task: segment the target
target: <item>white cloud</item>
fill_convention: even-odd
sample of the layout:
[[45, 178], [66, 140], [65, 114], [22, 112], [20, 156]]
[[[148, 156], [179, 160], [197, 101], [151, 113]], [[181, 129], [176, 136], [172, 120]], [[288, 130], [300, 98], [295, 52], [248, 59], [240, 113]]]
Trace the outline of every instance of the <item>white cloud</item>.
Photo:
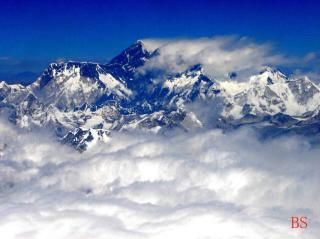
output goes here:
[[217, 37], [215, 38], [187, 39], [168, 40], [148, 39], [142, 41], [148, 50], [153, 50], [158, 49], [160, 53], [144, 66], [141, 70], [146, 71], [152, 69], [159, 68], [168, 72], [180, 72], [191, 66], [199, 63], [203, 65], [205, 73], [216, 79], [221, 79], [226, 78], [229, 73], [236, 72], [240, 75], [240, 80], [243, 80], [251, 74], [259, 72], [264, 66], [277, 66], [281, 64], [287, 64], [291, 63], [291, 59], [279, 54], [274, 53], [270, 44], [258, 44], [246, 38], [230, 37]]
[[[57, 143], [43, 132], [26, 132], [18, 130], [6, 123], [0, 122], [0, 145], [8, 144], [0, 155], [0, 235], [5, 239], [16, 238], [31, 239], [44, 238], [158, 238], [219, 238], [223, 239], [240, 238], [252, 239], [317, 238], [320, 232], [319, 216], [320, 206], [317, 200], [320, 196], [319, 183], [319, 149], [314, 149], [303, 139], [293, 137], [280, 139], [263, 143], [259, 142], [252, 131], [246, 129], [229, 134], [223, 134], [218, 130], [189, 134], [178, 134], [171, 137], [143, 135], [115, 135], [110, 143], [97, 146], [89, 151], [81, 154]], [[290, 219], [292, 215], [307, 215], [312, 223], [307, 231], [295, 231], [290, 228]]]

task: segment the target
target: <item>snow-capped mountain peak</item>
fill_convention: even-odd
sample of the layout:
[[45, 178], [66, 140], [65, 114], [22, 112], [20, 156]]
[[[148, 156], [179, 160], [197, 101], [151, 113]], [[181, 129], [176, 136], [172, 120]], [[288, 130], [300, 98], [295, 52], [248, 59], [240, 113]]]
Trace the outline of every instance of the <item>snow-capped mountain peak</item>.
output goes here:
[[288, 80], [286, 76], [280, 71], [272, 68], [271, 67], [266, 67], [262, 72], [261, 70], [260, 74], [253, 76], [250, 79], [250, 83], [256, 85], [270, 85], [280, 83], [280, 84], [284, 83]]
[[[174, 127], [188, 130], [193, 127], [202, 127], [209, 122], [201, 122], [199, 115], [187, 105], [195, 103], [202, 105], [205, 101], [205, 106], [215, 110], [209, 114], [216, 115], [217, 122], [209, 124], [224, 128], [249, 124], [273, 125], [271, 127], [293, 127], [300, 128], [310, 124], [314, 127], [320, 119], [319, 114], [320, 88], [308, 78], [289, 78], [278, 70], [268, 67], [258, 74], [249, 77], [247, 81], [238, 82], [234, 77], [224, 81], [216, 81], [205, 74], [201, 65], [197, 64], [177, 74], [157, 74], [157, 72], [143, 74], [139, 71], [156, 53], [147, 50], [142, 41], [138, 41], [126, 49], [106, 64], [73, 61], [50, 64], [36, 81], [27, 87], [20, 85], [10, 85], [4, 82], [0, 82], [0, 113], [5, 112], [11, 121], [22, 127], [28, 128], [39, 127], [47, 127], [53, 129], [62, 142], [72, 145], [81, 151], [98, 141], [105, 141], [113, 131], [121, 131], [141, 129], [155, 133], [159, 133]], [[162, 54], [158, 50], [156, 54]]]
[[142, 41], [137, 41], [136, 43], [130, 46], [109, 62], [110, 65], [114, 67], [116, 66], [120, 66], [125, 69], [128, 70], [132, 70], [143, 65], [146, 60], [149, 59], [152, 53], [147, 50]]
[[39, 78], [38, 80], [29, 87], [39, 99], [46, 103], [50, 103], [61, 109], [67, 110], [71, 110], [75, 108], [80, 107], [85, 104], [94, 104], [103, 98], [105, 100], [128, 99], [132, 93], [126, 86], [124, 82], [114, 77], [101, 66], [97, 63], [77, 62], [69, 62], [65, 63], [54, 63], [49, 66]]

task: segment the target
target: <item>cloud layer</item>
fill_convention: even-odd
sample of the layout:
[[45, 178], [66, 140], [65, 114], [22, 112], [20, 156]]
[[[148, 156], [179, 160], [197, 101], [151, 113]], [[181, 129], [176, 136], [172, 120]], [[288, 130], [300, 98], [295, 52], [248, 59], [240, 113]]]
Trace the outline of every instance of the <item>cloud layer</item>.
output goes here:
[[[51, 140], [44, 132], [31, 133], [18, 130], [1, 121], [0, 127], [0, 234], [4, 238], [33, 238], [150, 238], [217, 238], [221, 239], [242, 238], [250, 239], [317, 238], [320, 232], [319, 216], [320, 206], [317, 200], [320, 196], [319, 181], [319, 149], [312, 149], [310, 145], [302, 139], [291, 137], [263, 143], [258, 142], [253, 132], [247, 129], [224, 135], [218, 129], [194, 134], [178, 134], [171, 137], [144, 135], [115, 135], [110, 143], [97, 146], [89, 151], [80, 154]], [[312, 223], [307, 231], [295, 231], [290, 228], [290, 219], [292, 215], [306, 215]]]

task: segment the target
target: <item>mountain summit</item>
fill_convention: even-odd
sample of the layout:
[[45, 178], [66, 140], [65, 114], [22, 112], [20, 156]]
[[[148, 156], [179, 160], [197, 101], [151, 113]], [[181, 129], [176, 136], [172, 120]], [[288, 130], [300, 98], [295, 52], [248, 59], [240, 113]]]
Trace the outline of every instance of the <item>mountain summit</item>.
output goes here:
[[110, 61], [109, 65], [113, 67], [117, 67], [118, 66], [127, 70], [133, 70], [143, 65], [147, 59], [149, 59], [152, 53], [148, 51], [144, 45], [142, 41], [137, 41], [137, 42], [126, 49], [117, 56]]
[[[61, 142], [69, 144], [81, 151], [85, 150], [98, 141], [107, 141], [114, 131], [124, 131], [141, 130], [159, 133], [174, 128], [179, 128], [185, 131], [206, 127], [218, 127], [227, 130], [249, 124], [257, 128], [265, 130], [270, 135], [279, 135], [292, 132], [315, 136], [319, 133], [320, 105], [320, 90], [319, 86], [306, 77], [302, 78], [289, 78], [278, 70], [268, 67], [259, 73], [250, 77], [246, 82], [237, 82], [231, 77], [227, 79], [218, 81], [205, 75], [200, 64], [192, 66], [179, 73], [157, 76], [157, 72], [144, 74], [139, 71], [143, 66], [160, 52], [156, 50], [152, 52], [148, 51], [142, 42], [138, 41], [126, 49], [106, 64], [86, 62], [51, 63], [37, 80], [28, 86], [16, 85], [11, 85], [4, 82], [0, 82], [0, 114], [5, 115], [19, 127], [31, 129], [41, 127], [47, 127], [53, 130]], [[209, 121], [203, 119], [203, 111], [208, 115]]]

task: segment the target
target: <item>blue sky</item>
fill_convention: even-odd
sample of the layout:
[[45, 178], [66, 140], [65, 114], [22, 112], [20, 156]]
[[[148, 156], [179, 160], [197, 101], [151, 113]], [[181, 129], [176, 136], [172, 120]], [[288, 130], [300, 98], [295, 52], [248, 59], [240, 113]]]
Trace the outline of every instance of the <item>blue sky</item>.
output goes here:
[[285, 0], [281, 1], [206, 1], [202, 0], [192, 1], [165, 0], [115, 1], [84, 0], [80, 1], [69, 0], [65, 1], [6, 0], [0, 2], [0, 72], [29, 70], [34, 71], [40, 71], [48, 62], [60, 58], [78, 60], [89, 60], [105, 62], [120, 51], [138, 39], [149, 38], [193, 38], [235, 34], [241, 36], [247, 36], [258, 42], [269, 42], [273, 44], [276, 50], [285, 54], [303, 56], [310, 52], [320, 53], [320, 3], [316, 1]]

